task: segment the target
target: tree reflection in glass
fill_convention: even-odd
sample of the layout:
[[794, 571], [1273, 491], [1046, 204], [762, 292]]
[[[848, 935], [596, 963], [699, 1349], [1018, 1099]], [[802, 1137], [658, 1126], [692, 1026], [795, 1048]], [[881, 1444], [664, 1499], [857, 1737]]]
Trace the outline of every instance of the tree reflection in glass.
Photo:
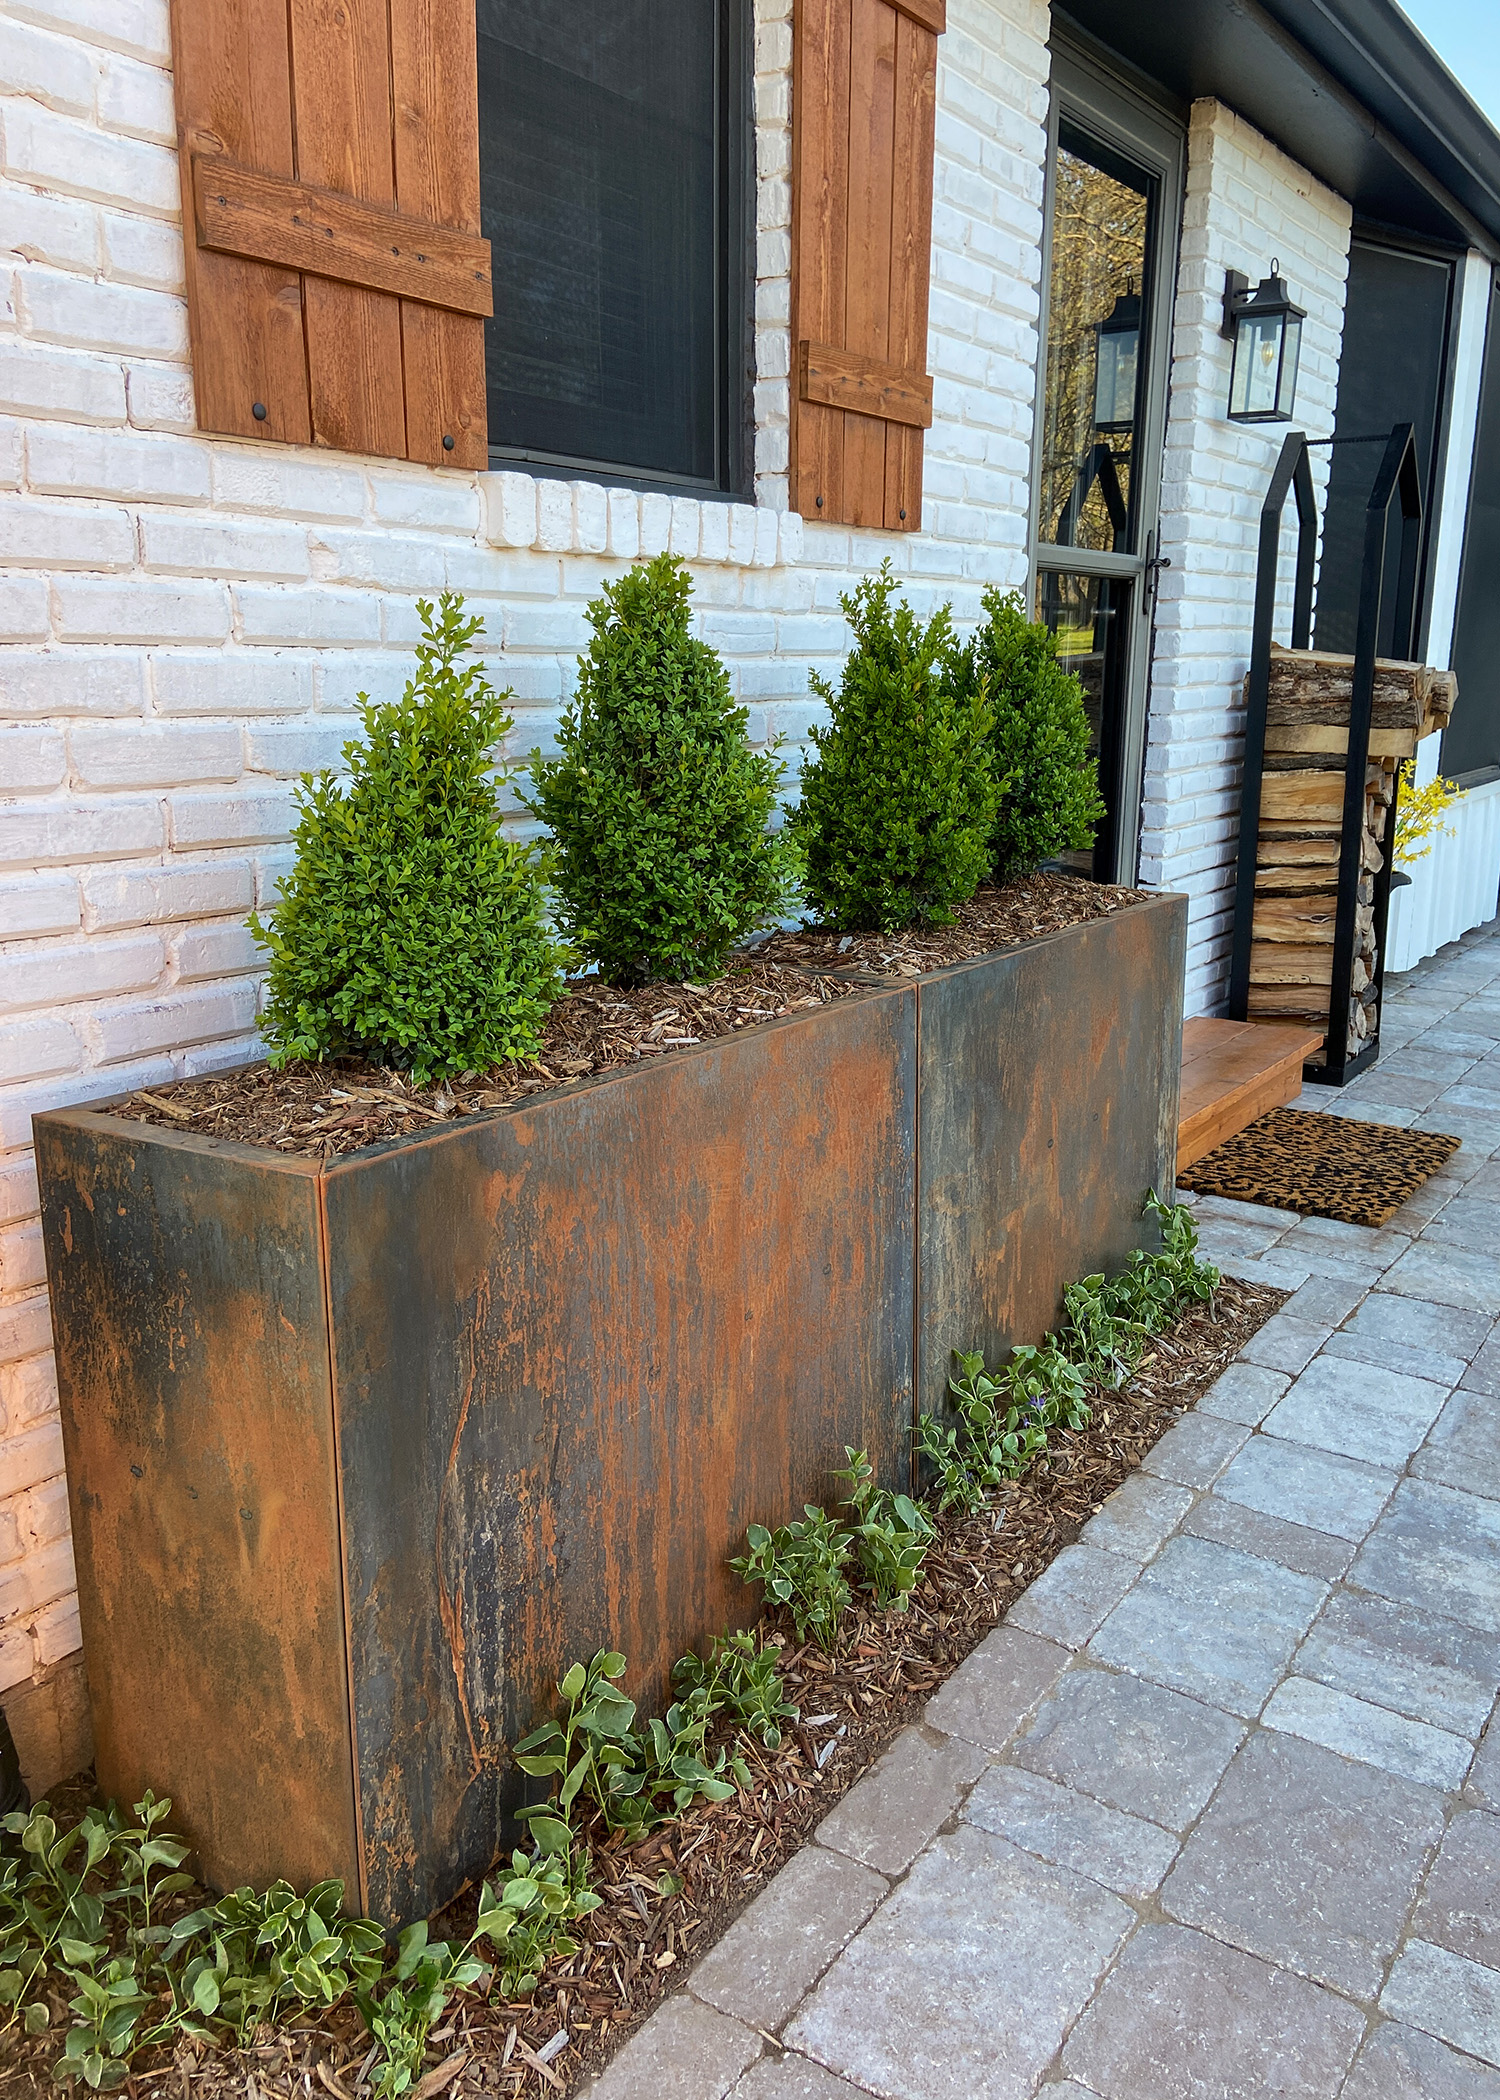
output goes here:
[[1059, 128], [1049, 276], [1045, 400], [1040, 486], [1039, 538], [1045, 543], [1116, 552], [1129, 548], [1132, 456], [1142, 348], [1140, 339], [1153, 183], [1149, 176], [1065, 123]]

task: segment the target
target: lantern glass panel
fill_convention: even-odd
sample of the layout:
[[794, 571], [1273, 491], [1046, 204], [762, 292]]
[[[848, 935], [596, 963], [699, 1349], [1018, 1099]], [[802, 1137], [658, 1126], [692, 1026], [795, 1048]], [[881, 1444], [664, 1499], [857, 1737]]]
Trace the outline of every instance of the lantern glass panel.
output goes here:
[[1293, 419], [1302, 333], [1302, 319], [1294, 314], [1287, 318], [1281, 354], [1280, 375], [1276, 403], [1278, 414], [1288, 420]]
[[1122, 432], [1134, 428], [1140, 328], [1110, 329], [1106, 326], [1098, 330], [1094, 420], [1096, 430], [1103, 432]]
[[1229, 412], [1232, 418], [1274, 418], [1283, 413], [1279, 400], [1283, 341], [1287, 325], [1285, 313], [1256, 314], [1253, 309], [1240, 314], [1236, 326]]

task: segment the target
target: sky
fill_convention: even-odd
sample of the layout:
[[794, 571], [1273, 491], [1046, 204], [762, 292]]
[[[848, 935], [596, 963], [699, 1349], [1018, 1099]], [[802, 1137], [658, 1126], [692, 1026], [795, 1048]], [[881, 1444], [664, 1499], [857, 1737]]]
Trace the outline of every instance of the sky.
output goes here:
[[1500, 0], [1399, 0], [1403, 11], [1471, 96], [1495, 124], [1500, 127]]

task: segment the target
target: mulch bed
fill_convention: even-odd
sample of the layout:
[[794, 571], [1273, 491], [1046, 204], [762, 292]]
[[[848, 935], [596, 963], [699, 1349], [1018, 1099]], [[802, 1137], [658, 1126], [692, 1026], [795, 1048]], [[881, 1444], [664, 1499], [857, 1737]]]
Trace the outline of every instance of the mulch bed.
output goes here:
[[574, 982], [550, 1011], [539, 1060], [507, 1063], [479, 1076], [416, 1088], [399, 1074], [355, 1058], [277, 1070], [263, 1064], [138, 1092], [113, 1112], [127, 1118], [297, 1154], [328, 1157], [502, 1107], [590, 1076], [616, 1070], [795, 1012], [858, 994], [857, 984], [755, 956], [739, 961], [724, 978], [707, 985], [654, 983], [636, 990], [617, 990], [592, 981]]
[[1002, 946], [1029, 941], [1113, 913], [1151, 894], [1059, 873], [1039, 872], [1002, 886], [985, 885], [959, 908], [952, 926], [910, 929], [886, 934], [842, 934], [833, 929], [815, 928], [772, 934], [755, 952], [787, 964], [810, 968], [855, 970], [883, 975], [910, 976], [973, 959]]
[[[580, 1928], [581, 1951], [523, 2004], [462, 1998], [430, 2038], [428, 2068], [412, 2092], [419, 2100], [499, 2094], [529, 2100], [572, 2094], [605, 2062], [814, 1829], [1026, 1588], [1282, 1303], [1286, 1293], [1226, 1280], [1211, 1305], [1196, 1305], [1154, 1343], [1137, 1374], [1119, 1393], [1098, 1393], [1088, 1429], [1056, 1434], [1046, 1459], [980, 1517], [942, 1517], [921, 1585], [906, 1613], [850, 1609], [834, 1656], [797, 1644], [789, 1620], [770, 1614], [760, 1631], [783, 1647], [783, 1677], [803, 1719], [775, 1753], [745, 1743], [755, 1789], [692, 1813], [632, 1847], [594, 1835], [594, 1867], [604, 1906]], [[372, 2052], [356, 2010], [346, 2004], [316, 2023], [268, 2035], [255, 2050], [211, 2052], [183, 2042], [173, 2057], [137, 2071], [128, 2090], [140, 2100], [362, 2100]], [[56, 2044], [26, 2042], [0, 2078], [0, 2100], [51, 2089], [47, 2067]], [[434, 1935], [455, 1936], [473, 1923], [472, 1895], [435, 1920]], [[667, 1875], [681, 1878], [681, 1890], [663, 1892]], [[88, 1797], [77, 1789], [76, 1817]]]
[[818, 929], [776, 934], [735, 959], [727, 976], [706, 985], [656, 983], [634, 990], [614, 989], [589, 978], [571, 982], [549, 1015], [540, 1057], [449, 1082], [413, 1087], [401, 1074], [357, 1058], [273, 1070], [264, 1064], [139, 1091], [113, 1112], [128, 1119], [317, 1158], [339, 1155], [461, 1117], [506, 1108], [526, 1098], [857, 993], [859, 976], [913, 975], [1108, 915], [1146, 894], [1056, 874], [1039, 874], [1003, 887], [985, 887], [960, 909], [954, 926], [888, 935], [845, 935]]
[[1265, 1114], [1178, 1175], [1179, 1184], [1198, 1193], [1371, 1227], [1381, 1227], [1461, 1145], [1459, 1137], [1372, 1123], [1327, 1113], [1278, 1108]]

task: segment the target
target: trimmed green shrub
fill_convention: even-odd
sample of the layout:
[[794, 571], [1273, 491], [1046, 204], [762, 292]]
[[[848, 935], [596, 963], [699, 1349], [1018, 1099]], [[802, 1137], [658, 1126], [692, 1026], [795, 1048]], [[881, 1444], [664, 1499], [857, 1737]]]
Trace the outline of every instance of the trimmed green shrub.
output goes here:
[[1090, 847], [1105, 807], [1099, 795], [1097, 764], [1089, 752], [1089, 729], [1080, 682], [1058, 662], [1058, 640], [1042, 622], [1027, 619], [1021, 594], [989, 589], [982, 600], [985, 616], [971, 644], [971, 678], [976, 689], [986, 689], [994, 717], [994, 767], [1010, 784], [995, 821], [992, 854], [994, 871], [999, 880], [1028, 872], [1063, 851]]
[[545, 928], [540, 876], [533, 851], [504, 837], [491, 753], [513, 724], [479, 663], [459, 664], [483, 626], [454, 594], [444, 593], [437, 608], [421, 600], [417, 670], [399, 701], [378, 706], [360, 694], [364, 739], [343, 747], [350, 776], [343, 782], [327, 771], [302, 777], [295, 863], [268, 923], [252, 914], [251, 931], [271, 956], [264, 1029], [274, 1065], [347, 1053], [408, 1070], [418, 1084], [537, 1053], [548, 1009], [561, 988], [558, 949]]
[[790, 840], [768, 832], [783, 768], [774, 755], [752, 753], [746, 737], [747, 712], [733, 705], [727, 671], [713, 648], [690, 634], [691, 578], [679, 558], [663, 555], [633, 568], [587, 608], [593, 637], [580, 661], [578, 691], [561, 724], [555, 760], [533, 753], [531, 809], [553, 832], [546, 868], [558, 895], [560, 921], [576, 946], [610, 982], [623, 985], [721, 974], [730, 949], [786, 909], [792, 893]]
[[971, 896], [990, 866], [990, 840], [1002, 791], [991, 757], [993, 712], [955, 637], [947, 605], [924, 624], [896, 594], [888, 562], [840, 601], [856, 639], [836, 692], [814, 673], [811, 687], [831, 707], [832, 723], [810, 733], [817, 755], [803, 773], [801, 801], [790, 822], [805, 856], [807, 895], [824, 923], [855, 930], [890, 930], [917, 923], [948, 924], [956, 906]]

